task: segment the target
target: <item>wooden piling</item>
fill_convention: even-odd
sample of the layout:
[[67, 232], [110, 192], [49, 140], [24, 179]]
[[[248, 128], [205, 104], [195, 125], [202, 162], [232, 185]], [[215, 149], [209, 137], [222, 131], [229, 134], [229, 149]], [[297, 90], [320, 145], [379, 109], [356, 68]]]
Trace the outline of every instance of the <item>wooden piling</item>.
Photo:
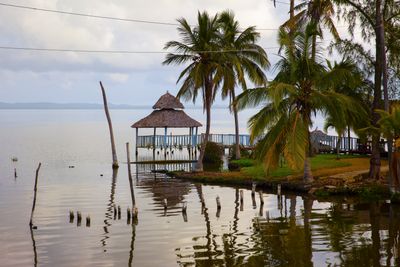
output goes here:
[[14, 178], [17, 178], [17, 172], [15, 167], [14, 170]]
[[91, 219], [89, 214], [86, 218], [86, 227], [90, 227], [91, 223]]
[[240, 190], [240, 203], [243, 204], [243, 194], [244, 196], [243, 190]]
[[130, 189], [131, 195], [132, 207], [135, 207], [136, 203], [135, 202], [135, 198], [133, 186], [133, 183], [131, 169], [130, 155], [130, 151], [129, 142], [127, 142], [126, 145], [127, 156], [128, 170], [128, 174]]
[[218, 195], [216, 198], [217, 210], [220, 210], [221, 208], [220, 198]]
[[255, 196], [256, 183], [253, 182], [252, 185], [252, 194], [251, 192], [252, 196]]
[[32, 229], [33, 225], [33, 217], [36, 203], [37, 189], [37, 185], [39, 172], [41, 165], [41, 163], [40, 162], [36, 170], [35, 184], [34, 187], [34, 195], [32, 209], [31, 213], [30, 220], [29, 224]]
[[117, 216], [117, 209], [115, 204], [113, 205], [113, 209], [114, 213], [113, 211], [114, 215], [114, 220], [116, 220]]
[[136, 206], [133, 208], [132, 209], [132, 217], [133, 219], [137, 219], [138, 217], [138, 210]]
[[72, 223], [73, 223], [74, 219], [74, 213], [71, 209], [69, 212], [69, 222]]
[[80, 226], [81, 224], [81, 222], [82, 218], [81, 213], [80, 211], [77, 211], [77, 226]]
[[187, 209], [187, 203], [185, 202], [183, 202], [182, 207], [182, 213], [186, 213]]
[[259, 191], [260, 203], [262, 206], [264, 204], [263, 193], [262, 191]]
[[164, 208], [166, 211], [167, 207], [167, 200], [165, 197], [163, 201]]
[[281, 193], [281, 186], [279, 183], [277, 186], [277, 195], [279, 195], [280, 197]]
[[121, 208], [118, 204], [118, 219], [121, 219]]

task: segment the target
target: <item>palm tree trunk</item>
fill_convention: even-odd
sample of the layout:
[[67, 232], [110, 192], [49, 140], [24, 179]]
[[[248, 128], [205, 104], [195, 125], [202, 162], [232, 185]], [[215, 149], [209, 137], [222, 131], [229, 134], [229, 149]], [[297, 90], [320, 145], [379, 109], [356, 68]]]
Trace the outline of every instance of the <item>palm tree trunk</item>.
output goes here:
[[303, 178], [304, 182], [309, 183], [313, 182], [313, 177], [311, 169], [311, 164], [310, 160], [312, 151], [311, 150], [311, 144], [310, 133], [308, 129], [307, 131], [308, 138], [308, 142], [306, 145], [306, 157], [304, 161], [304, 173]]
[[312, 61], [315, 62], [316, 54], [316, 48], [317, 36], [314, 34], [312, 37]]
[[199, 172], [203, 171], [203, 160], [205, 152], [205, 149], [208, 142], [210, 132], [211, 118], [211, 110], [213, 87], [212, 83], [210, 79], [206, 80], [205, 90], [204, 95], [205, 93], [204, 99], [205, 103], [204, 103], [206, 111], [206, 130], [202, 144], [201, 143], [200, 154], [198, 160], [195, 166], [195, 172]]
[[290, 0], [290, 13], [289, 11], [290, 15], [290, 19], [291, 21], [294, 17], [294, 0]]
[[[240, 153], [239, 134], [239, 128], [238, 113], [237, 109], [235, 105], [232, 105], [232, 110], [234, 114], [235, 130], [235, 159], [240, 159], [241, 157]], [[232, 95], [232, 101], [234, 104], [235, 100], [235, 93], [233, 88]]]
[[341, 134], [339, 134], [337, 143], [336, 144], [336, 152], [337, 156], [336, 154], [336, 159], [339, 159], [340, 151], [340, 146], [341, 138], [342, 140]]
[[351, 140], [350, 142], [351, 135], [350, 130], [351, 132], [350, 127], [349, 125], [347, 131], [348, 129], [348, 137], [347, 135], [348, 139], [348, 154], [350, 154], [350, 149], [351, 151], [350, 145], [351, 147]]
[[104, 108], [107, 120], [109, 127], [110, 137], [111, 141], [112, 157], [113, 161], [112, 166], [112, 168], [117, 168], [119, 167], [117, 157], [115, 145], [113, 130], [113, 128], [109, 112], [108, 107], [105, 91], [101, 81], [100, 80], [100, 85], [102, 93]]
[[[382, 0], [376, 0], [376, 16], [375, 20], [376, 50], [375, 72], [374, 87], [374, 97], [372, 107], [372, 120], [371, 122], [372, 126], [378, 128], [379, 114], [375, 110], [380, 108], [382, 79], [383, 63], [382, 56], [384, 52], [384, 40], [383, 25], [381, 7]], [[373, 134], [372, 139], [372, 151], [371, 155], [370, 164], [369, 178], [378, 180], [380, 176], [380, 168], [381, 164], [380, 155], [380, 149], [379, 142], [380, 138], [379, 134]]]

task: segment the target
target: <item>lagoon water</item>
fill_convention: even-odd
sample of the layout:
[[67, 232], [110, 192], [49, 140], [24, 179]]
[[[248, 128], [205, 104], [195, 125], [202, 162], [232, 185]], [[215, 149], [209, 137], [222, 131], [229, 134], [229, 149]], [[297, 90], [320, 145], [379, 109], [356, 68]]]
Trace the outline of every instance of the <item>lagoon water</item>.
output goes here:
[[[400, 250], [400, 208], [385, 202], [362, 202], [349, 198], [339, 198], [321, 201], [285, 192], [281, 198], [270, 192], [264, 192], [264, 204], [261, 208], [258, 194], [253, 203], [250, 189], [244, 188], [244, 204], [240, 205], [238, 197], [240, 188], [199, 184], [171, 179], [163, 175], [140, 171], [132, 165], [135, 182], [134, 187], [139, 214], [138, 221], [132, 225], [127, 223], [126, 210], [130, 203], [130, 195], [125, 156], [125, 142], [134, 142], [134, 132], [129, 126], [135, 121], [147, 114], [149, 110], [111, 110], [121, 166], [117, 172], [112, 172], [108, 131], [103, 111], [99, 110], [0, 110], [0, 266], [351, 266], [398, 266]], [[233, 122], [227, 110], [214, 110], [213, 133], [233, 132]], [[34, 222], [37, 228], [31, 232], [28, 225], [32, 202], [35, 168], [42, 161], [38, 185], [38, 194]], [[81, 226], [69, 222], [69, 210], [81, 211], [84, 217]], [[121, 220], [113, 215], [112, 205], [120, 205], [122, 210]], [[203, 117], [201, 110], [187, 110], [188, 114], [202, 121]], [[182, 215], [181, 209], [183, 201], [187, 203], [187, 221]], [[216, 196], [221, 196], [222, 210], [217, 213]], [[85, 227], [85, 217], [90, 213], [91, 227]], [[168, 198], [168, 208], [165, 213], [163, 206], [163, 198]], [[250, 111], [241, 115], [242, 122], [251, 115]], [[201, 194], [206, 201], [203, 209], [200, 199]], [[17, 163], [10, 160], [13, 156], [18, 157]], [[14, 179], [14, 167], [18, 176]], [[241, 131], [245, 132], [245, 122]]]

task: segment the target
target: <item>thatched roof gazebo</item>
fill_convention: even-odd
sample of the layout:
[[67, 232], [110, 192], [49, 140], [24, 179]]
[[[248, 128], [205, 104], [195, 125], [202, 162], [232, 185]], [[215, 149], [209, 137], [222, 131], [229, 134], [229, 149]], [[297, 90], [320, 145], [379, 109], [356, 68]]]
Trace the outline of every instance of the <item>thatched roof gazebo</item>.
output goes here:
[[[134, 123], [131, 127], [136, 129], [136, 152], [138, 147], [147, 147], [152, 146], [154, 150], [157, 147], [167, 147], [176, 144], [176, 140], [173, 140], [172, 137], [167, 137], [167, 128], [189, 128], [189, 136], [179, 144], [181, 145], [196, 146], [197, 142], [198, 127], [202, 127], [202, 124], [188, 116], [183, 110], [184, 108], [183, 104], [174, 96], [167, 91], [167, 93], [161, 96], [153, 107], [154, 111], [149, 115]], [[153, 136], [138, 136], [138, 128], [153, 128], [154, 132]], [[156, 128], [164, 128], [164, 136], [156, 136]]]

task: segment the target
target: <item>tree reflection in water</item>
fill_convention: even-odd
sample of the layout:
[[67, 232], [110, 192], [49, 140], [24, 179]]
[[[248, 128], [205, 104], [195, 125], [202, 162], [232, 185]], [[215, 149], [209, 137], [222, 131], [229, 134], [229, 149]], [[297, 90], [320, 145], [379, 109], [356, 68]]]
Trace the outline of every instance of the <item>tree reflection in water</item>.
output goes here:
[[[321, 202], [307, 196], [301, 197], [293, 195], [286, 195], [284, 200], [273, 197], [267, 200], [276, 202], [275, 211], [268, 208], [274, 216], [268, 220], [256, 212], [250, 223], [248, 232], [243, 232], [243, 228], [238, 226], [240, 221], [247, 222], [248, 218], [240, 216], [240, 206], [239, 189], [234, 189], [234, 203], [233, 218], [225, 229], [220, 231], [213, 229], [207, 208], [204, 203], [203, 213], [206, 231], [204, 244], [197, 243], [198, 237], [192, 238], [196, 243], [193, 247], [193, 262], [185, 264], [181, 263], [181, 266], [313, 266], [354, 266], [358, 267], [375, 266], [400, 266], [400, 206], [389, 204], [383, 201], [377, 202], [363, 202], [353, 199], [335, 199], [331, 202]], [[202, 185], [198, 184], [196, 187], [200, 200], [203, 198]], [[282, 212], [282, 205], [288, 205], [287, 212]], [[296, 207], [302, 197], [303, 206]], [[267, 207], [271, 207], [266, 201]]]

